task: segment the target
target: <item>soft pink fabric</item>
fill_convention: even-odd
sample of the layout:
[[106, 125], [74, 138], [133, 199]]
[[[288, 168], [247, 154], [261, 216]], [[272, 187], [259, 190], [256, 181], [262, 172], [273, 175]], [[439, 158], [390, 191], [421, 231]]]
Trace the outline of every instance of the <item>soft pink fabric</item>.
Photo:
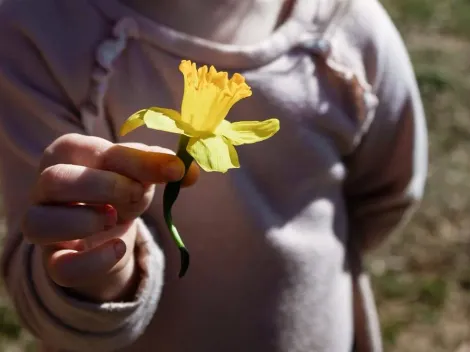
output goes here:
[[[0, 141], [2, 194], [6, 210], [8, 234], [3, 254], [2, 273], [14, 304], [26, 327], [41, 340], [46, 351], [95, 351], [232, 352], [349, 352], [355, 330], [357, 351], [381, 351], [380, 334], [370, 286], [360, 267], [363, 251], [380, 243], [405, 217], [422, 195], [427, 163], [426, 129], [421, 101], [407, 53], [396, 30], [377, 0], [316, 0], [298, 0], [289, 19], [261, 43], [248, 46], [224, 45], [178, 32], [142, 17], [114, 0], [4, 0], [0, 7]], [[50, 282], [41, 263], [39, 250], [23, 241], [20, 225], [36, 175], [36, 169], [44, 148], [60, 135], [73, 132], [100, 136], [118, 142], [135, 141], [175, 148], [176, 136], [142, 128], [124, 138], [114, 137], [121, 124], [134, 111], [151, 106], [178, 108], [182, 95], [182, 78], [177, 68], [181, 58], [215, 65], [218, 69], [243, 73], [253, 89], [253, 96], [235, 106], [228, 120], [263, 119], [275, 116], [281, 120], [281, 132], [266, 142], [239, 148], [242, 168], [225, 174], [203, 174], [198, 185], [181, 193], [173, 215], [193, 257], [188, 276], [177, 280], [178, 256], [161, 219], [161, 192], [157, 192], [146, 223], [140, 221], [139, 262], [144, 274], [136, 301], [127, 303], [109, 302], [99, 305], [78, 300]]]

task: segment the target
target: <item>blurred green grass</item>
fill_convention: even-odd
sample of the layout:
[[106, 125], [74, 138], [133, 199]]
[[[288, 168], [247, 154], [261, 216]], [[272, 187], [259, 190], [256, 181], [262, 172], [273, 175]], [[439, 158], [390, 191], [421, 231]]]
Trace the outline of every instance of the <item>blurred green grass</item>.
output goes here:
[[[427, 114], [430, 138], [430, 164], [426, 196], [419, 211], [405, 231], [392, 237], [375, 253], [368, 260], [381, 319], [386, 352], [453, 352], [470, 343], [470, 118], [470, 0], [382, 0], [401, 31], [411, 55], [422, 94]], [[30, 336], [22, 331], [6, 300], [0, 298], [0, 351], [32, 351]]]
[[449, 352], [456, 351], [466, 345], [470, 349], [470, 120], [470, 0], [382, 0], [401, 31], [411, 55], [426, 109], [430, 140], [430, 164], [427, 189], [421, 208], [404, 232], [390, 238], [387, 243], [369, 258], [376, 298], [378, 303], [386, 349], [391, 352]]

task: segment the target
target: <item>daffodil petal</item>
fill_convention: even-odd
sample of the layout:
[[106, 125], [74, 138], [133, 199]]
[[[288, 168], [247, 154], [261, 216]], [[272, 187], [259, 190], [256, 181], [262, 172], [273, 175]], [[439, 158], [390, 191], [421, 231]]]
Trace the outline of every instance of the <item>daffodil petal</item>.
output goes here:
[[238, 168], [240, 167], [237, 153], [233, 145], [226, 139], [220, 136], [212, 136], [214, 137], [202, 138], [191, 138], [188, 144], [187, 150], [188, 152], [200, 166], [201, 168], [207, 172], [220, 172], [224, 173], [233, 168]]
[[120, 135], [123, 136], [144, 125], [145, 125], [143, 118], [143, 112], [144, 110], [135, 113], [128, 118], [121, 127], [120, 131]]
[[157, 130], [179, 134], [186, 134], [185, 131], [177, 126], [177, 122], [179, 121], [180, 115], [177, 111], [169, 109], [157, 108], [149, 108], [151, 109], [140, 110], [129, 117], [122, 126], [120, 131], [121, 137], [129, 133], [139, 127], [145, 125], [149, 128]]
[[216, 133], [224, 136], [234, 145], [251, 144], [265, 140], [269, 138], [279, 131], [280, 127], [279, 119], [269, 119], [264, 121], [243, 121], [232, 123], [225, 120], [220, 124]]

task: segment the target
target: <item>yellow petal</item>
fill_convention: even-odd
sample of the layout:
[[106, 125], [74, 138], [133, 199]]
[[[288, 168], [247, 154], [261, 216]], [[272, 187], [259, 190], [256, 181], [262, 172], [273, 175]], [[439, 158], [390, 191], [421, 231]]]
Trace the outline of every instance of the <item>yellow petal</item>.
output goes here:
[[250, 144], [262, 141], [269, 138], [279, 131], [280, 127], [279, 119], [269, 119], [264, 121], [244, 121], [232, 123], [225, 120], [221, 124], [216, 132], [216, 133], [224, 136], [234, 145]]
[[121, 137], [129, 133], [139, 127], [145, 125], [149, 128], [172, 133], [182, 134], [186, 134], [184, 130], [177, 126], [180, 115], [177, 111], [169, 109], [157, 108], [149, 108], [151, 109], [140, 110], [129, 117], [122, 126], [120, 131]]
[[124, 136], [129, 133], [141, 126], [145, 125], [143, 118], [144, 110], [135, 113], [128, 118], [121, 127], [120, 132], [120, 136]]
[[188, 144], [187, 151], [201, 167], [205, 171], [210, 172], [215, 171], [225, 173], [228, 169], [240, 167], [237, 152], [231, 143], [224, 138], [219, 136], [213, 136], [206, 138], [191, 138]]

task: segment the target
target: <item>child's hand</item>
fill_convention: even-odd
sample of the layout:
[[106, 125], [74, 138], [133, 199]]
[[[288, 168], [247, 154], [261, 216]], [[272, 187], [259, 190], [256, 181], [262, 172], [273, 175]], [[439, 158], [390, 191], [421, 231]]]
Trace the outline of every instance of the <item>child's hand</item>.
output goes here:
[[[100, 138], [71, 134], [59, 138], [46, 149], [41, 162], [38, 179], [33, 194], [33, 203], [26, 213], [23, 225], [24, 237], [42, 249], [46, 269], [53, 281], [61, 286], [71, 288], [88, 298], [101, 301], [108, 300], [126, 299], [135, 292], [138, 274], [134, 262], [134, 247], [137, 231], [136, 219], [146, 210], [153, 198], [154, 184], [180, 180], [185, 171], [180, 159], [161, 148], [135, 144], [129, 145], [117, 145]], [[187, 186], [196, 182], [200, 170], [193, 164], [183, 182]]]

